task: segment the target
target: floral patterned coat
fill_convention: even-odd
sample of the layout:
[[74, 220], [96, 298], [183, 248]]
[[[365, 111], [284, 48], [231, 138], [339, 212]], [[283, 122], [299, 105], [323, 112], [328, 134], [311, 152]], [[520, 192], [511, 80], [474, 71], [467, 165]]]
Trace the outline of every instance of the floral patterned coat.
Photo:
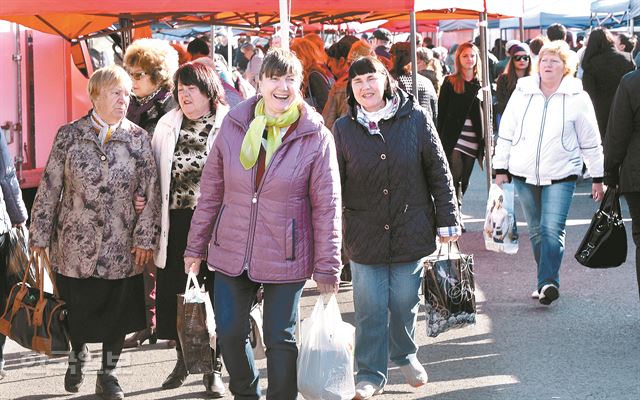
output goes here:
[[[159, 234], [160, 200], [155, 161], [151, 148], [149, 135], [142, 129], [125, 118], [106, 144], [102, 147], [88, 115], [60, 128], [55, 139], [32, 209], [31, 244], [40, 247], [49, 247], [51, 264], [55, 271], [65, 276], [76, 278], [96, 277], [106, 279], [121, 279], [141, 273], [142, 269], [136, 268], [131, 252], [132, 247], [155, 250]], [[133, 199], [136, 192], [144, 194], [148, 201], [142, 213], [137, 217], [133, 207]]]

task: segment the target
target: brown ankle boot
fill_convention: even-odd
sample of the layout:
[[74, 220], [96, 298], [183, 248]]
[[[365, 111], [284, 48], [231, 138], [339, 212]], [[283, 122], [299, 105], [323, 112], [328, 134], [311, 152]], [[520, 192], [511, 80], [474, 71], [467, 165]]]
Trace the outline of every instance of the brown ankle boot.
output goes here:
[[162, 389], [173, 389], [182, 386], [188, 376], [188, 372], [185, 365], [183, 355], [181, 350], [177, 350], [177, 358], [176, 363], [173, 370], [165, 380], [162, 384]]

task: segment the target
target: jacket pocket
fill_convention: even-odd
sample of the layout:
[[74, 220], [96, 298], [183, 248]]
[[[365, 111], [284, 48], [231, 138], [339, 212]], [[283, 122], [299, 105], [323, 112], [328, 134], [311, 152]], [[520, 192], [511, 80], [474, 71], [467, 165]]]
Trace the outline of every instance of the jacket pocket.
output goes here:
[[219, 246], [218, 239], [218, 231], [222, 217], [226, 207], [226, 205], [222, 205], [217, 219], [215, 224], [214, 231], [214, 245]]
[[285, 246], [286, 260], [295, 260], [296, 254], [296, 219], [291, 219], [287, 225], [286, 229], [285, 238]]

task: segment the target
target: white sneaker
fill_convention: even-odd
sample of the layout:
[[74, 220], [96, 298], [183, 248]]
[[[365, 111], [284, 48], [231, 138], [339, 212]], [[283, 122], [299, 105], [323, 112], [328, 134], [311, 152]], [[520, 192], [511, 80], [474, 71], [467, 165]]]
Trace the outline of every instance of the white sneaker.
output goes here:
[[552, 284], [547, 284], [542, 287], [540, 291], [539, 302], [544, 305], [549, 305], [559, 297], [558, 287]]
[[533, 299], [537, 299], [539, 298], [539, 294], [538, 290], [534, 290], [531, 294], [531, 298]]
[[421, 363], [416, 359], [412, 359], [409, 364], [403, 365], [399, 367], [405, 379], [406, 383], [415, 388], [420, 387], [426, 384], [428, 380], [428, 375]]
[[364, 400], [372, 398], [375, 395], [383, 393], [383, 388], [376, 385], [370, 382], [366, 381], [362, 381], [357, 383], [355, 389], [356, 394], [355, 395], [354, 400]]

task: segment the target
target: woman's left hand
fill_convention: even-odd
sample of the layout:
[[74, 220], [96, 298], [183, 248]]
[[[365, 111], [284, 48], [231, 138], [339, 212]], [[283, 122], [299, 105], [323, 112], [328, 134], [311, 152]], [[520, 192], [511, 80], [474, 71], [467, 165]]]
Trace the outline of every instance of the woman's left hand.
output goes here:
[[153, 254], [153, 250], [149, 249], [143, 249], [139, 247], [133, 247], [130, 253], [134, 254], [134, 262], [137, 267], [142, 267], [148, 263], [152, 258]]
[[453, 236], [439, 236], [439, 239], [440, 243], [445, 243], [454, 242], [458, 240], [459, 238], [458, 234]]
[[603, 183], [593, 183], [592, 186], [592, 198], [596, 201], [600, 201], [603, 199], [604, 195], [604, 188]]
[[338, 289], [338, 283], [324, 283], [316, 282], [318, 291], [321, 295], [328, 294], [333, 294], [337, 293]]

